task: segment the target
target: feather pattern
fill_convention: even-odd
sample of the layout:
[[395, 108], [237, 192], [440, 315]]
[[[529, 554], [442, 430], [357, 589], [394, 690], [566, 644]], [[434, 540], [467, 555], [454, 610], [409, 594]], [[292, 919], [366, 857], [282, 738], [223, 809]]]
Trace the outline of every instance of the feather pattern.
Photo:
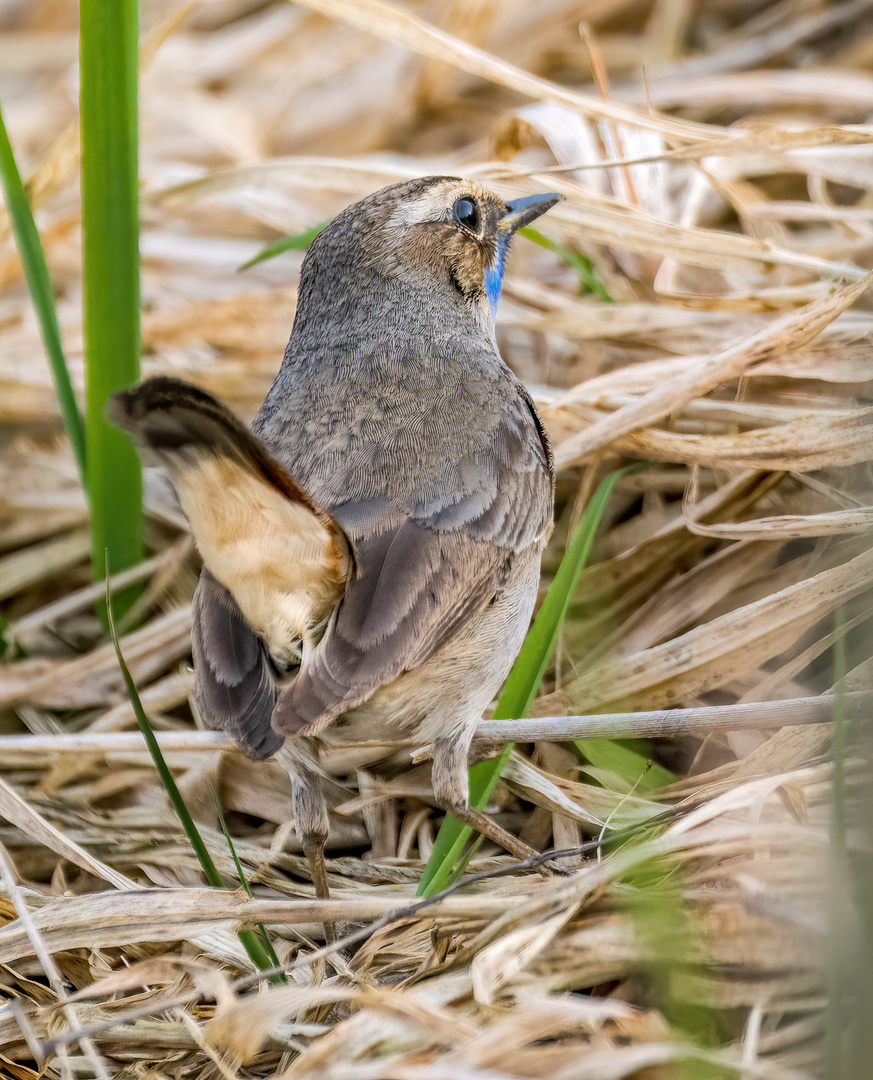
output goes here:
[[205, 723], [211, 728], [227, 731], [249, 757], [259, 760], [272, 756], [284, 740], [271, 727], [271, 718], [277, 696], [275, 677], [264, 643], [247, 623], [231, 594], [204, 569], [194, 597], [192, 639], [195, 679], [195, 696]]
[[394, 500], [362, 500], [331, 508], [354, 546], [358, 576], [351, 581], [320, 642], [279, 700], [273, 724], [287, 734], [312, 724], [322, 724], [357, 705], [405, 671], [421, 667], [478, 613], [497, 599], [510, 576], [514, 555], [530, 547], [540, 549], [552, 522], [549, 448], [522, 387], [477, 453], [469, 454], [452, 469], [450, 461], [441, 464], [456, 480], [455, 492], [423, 500], [396, 492]]

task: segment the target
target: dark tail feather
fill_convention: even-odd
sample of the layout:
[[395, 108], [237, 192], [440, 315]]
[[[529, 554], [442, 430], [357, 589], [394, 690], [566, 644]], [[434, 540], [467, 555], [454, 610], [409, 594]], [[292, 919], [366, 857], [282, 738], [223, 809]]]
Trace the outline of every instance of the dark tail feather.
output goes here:
[[278, 695], [270, 661], [262, 641], [249, 627], [229, 592], [204, 569], [194, 598], [192, 643], [195, 672], [195, 695], [205, 723], [214, 730], [223, 730], [235, 739], [248, 757], [259, 760], [272, 756], [285, 740], [271, 728], [271, 716]]

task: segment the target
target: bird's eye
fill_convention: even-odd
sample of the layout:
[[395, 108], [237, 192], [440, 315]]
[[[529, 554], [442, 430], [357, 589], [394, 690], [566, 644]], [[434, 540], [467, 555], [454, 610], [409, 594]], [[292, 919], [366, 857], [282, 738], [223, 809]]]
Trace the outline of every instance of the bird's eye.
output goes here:
[[479, 232], [480, 221], [478, 208], [473, 200], [467, 197], [461, 197], [455, 203], [453, 209], [453, 214], [455, 219], [458, 223], [474, 233]]

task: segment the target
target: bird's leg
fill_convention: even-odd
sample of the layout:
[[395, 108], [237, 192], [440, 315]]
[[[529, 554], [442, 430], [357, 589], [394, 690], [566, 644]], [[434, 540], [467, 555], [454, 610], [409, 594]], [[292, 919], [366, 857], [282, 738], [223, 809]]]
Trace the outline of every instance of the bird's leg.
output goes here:
[[292, 794], [295, 824], [306, 857], [309, 863], [311, 876], [316, 895], [320, 899], [329, 899], [329, 889], [327, 884], [325, 864], [325, 844], [328, 833], [326, 807], [317, 783], [310, 783], [311, 777], [302, 782], [296, 778], [292, 778]]
[[432, 783], [435, 801], [440, 808], [522, 860], [533, 857], [539, 853], [513, 835], [482, 812], [469, 805], [468, 768], [468, 749], [473, 730], [468, 735], [464, 733], [444, 739], [436, 740], [433, 745]]
[[[327, 811], [319, 774], [313, 754], [300, 738], [287, 738], [276, 754], [276, 759], [286, 769], [292, 784], [292, 799], [295, 829], [308, 862], [312, 881], [318, 899], [330, 899], [325, 866], [325, 844], [329, 830]], [[333, 927], [325, 923], [325, 938], [331, 943], [334, 939]]]

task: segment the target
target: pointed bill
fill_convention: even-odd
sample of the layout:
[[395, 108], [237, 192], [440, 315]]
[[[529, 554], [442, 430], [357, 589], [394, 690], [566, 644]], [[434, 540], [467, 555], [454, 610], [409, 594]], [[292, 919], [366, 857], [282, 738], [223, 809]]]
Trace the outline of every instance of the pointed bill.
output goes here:
[[563, 195], [556, 193], [545, 193], [521, 197], [507, 202], [508, 213], [500, 221], [499, 226], [501, 233], [512, 235], [520, 228], [529, 224], [564, 199]]

